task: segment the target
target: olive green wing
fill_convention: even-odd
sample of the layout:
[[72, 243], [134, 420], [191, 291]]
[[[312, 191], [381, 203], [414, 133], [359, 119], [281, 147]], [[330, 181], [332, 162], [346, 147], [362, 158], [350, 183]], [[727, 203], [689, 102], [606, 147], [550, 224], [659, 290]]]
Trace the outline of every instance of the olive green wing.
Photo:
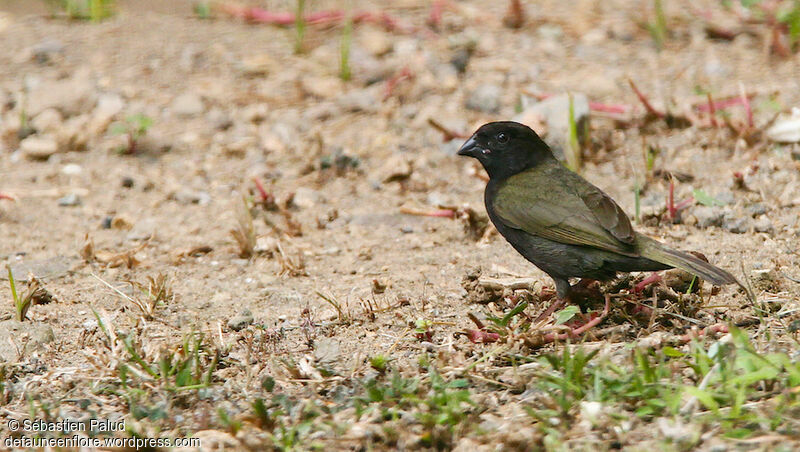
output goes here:
[[614, 201], [599, 189], [563, 167], [547, 171], [535, 168], [511, 177], [499, 187], [493, 203], [495, 212], [507, 226], [522, 230], [528, 233], [562, 243], [589, 246], [621, 254], [635, 256], [635, 233], [626, 214]]

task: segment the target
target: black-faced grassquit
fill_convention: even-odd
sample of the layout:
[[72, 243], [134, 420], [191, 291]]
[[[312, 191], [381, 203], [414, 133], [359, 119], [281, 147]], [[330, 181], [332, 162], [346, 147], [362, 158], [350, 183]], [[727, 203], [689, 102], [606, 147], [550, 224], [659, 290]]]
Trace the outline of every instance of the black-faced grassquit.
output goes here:
[[627, 215], [609, 196], [580, 176], [566, 168], [554, 157], [549, 148], [531, 128], [511, 121], [489, 123], [480, 127], [459, 150], [457, 154], [477, 158], [490, 176], [484, 194], [486, 211], [501, 235], [524, 257], [546, 273], [554, 280], [558, 297], [563, 300], [570, 298], [570, 278], [576, 277], [603, 280], [613, 279], [617, 272], [656, 271], [677, 267], [719, 286], [738, 282], [733, 275], [690, 254], [673, 249], [634, 230]]

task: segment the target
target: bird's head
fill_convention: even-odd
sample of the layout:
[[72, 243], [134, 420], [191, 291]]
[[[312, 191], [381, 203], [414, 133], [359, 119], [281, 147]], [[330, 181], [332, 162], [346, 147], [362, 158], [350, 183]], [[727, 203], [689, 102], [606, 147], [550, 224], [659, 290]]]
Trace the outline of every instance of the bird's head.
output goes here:
[[480, 161], [491, 179], [503, 179], [528, 169], [548, 159], [554, 158], [549, 148], [531, 128], [520, 123], [509, 121], [485, 123], [470, 137], [458, 151], [458, 155], [473, 157]]

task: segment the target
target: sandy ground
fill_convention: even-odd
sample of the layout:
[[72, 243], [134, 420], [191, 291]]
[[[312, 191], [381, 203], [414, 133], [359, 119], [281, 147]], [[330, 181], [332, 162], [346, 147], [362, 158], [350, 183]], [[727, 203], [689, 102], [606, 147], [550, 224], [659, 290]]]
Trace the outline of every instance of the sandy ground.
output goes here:
[[[465, 313], [502, 313], [504, 304], [470, 304], [461, 280], [478, 266], [488, 278], [535, 278], [535, 293], [553, 283], [494, 233], [476, 241], [465, 232], [464, 221], [402, 213], [468, 206], [483, 216], [481, 169], [454, 154], [463, 138], [448, 141], [428, 123], [429, 117], [464, 135], [486, 121], [515, 117], [521, 105], [535, 103], [530, 93], [583, 93], [593, 102], [632, 106], [626, 117], [641, 118], [644, 110], [627, 83], [630, 76], [657, 107], [682, 114], [704, 89], [718, 98], [752, 92], [757, 126], [779, 111], [800, 104], [800, 60], [770, 55], [761, 36], [742, 35], [730, 42], [707, 39], [700, 18], [669, 1], [670, 36], [661, 52], [638, 24], [647, 13], [625, 2], [539, 2], [527, 6], [528, 20], [519, 31], [502, 26], [503, 8], [493, 2], [467, 1], [445, 10], [440, 33], [427, 29], [428, 4], [407, 0], [387, 10], [405, 24], [429, 31], [390, 32], [373, 25], [356, 25], [352, 37], [350, 82], [338, 79], [341, 28], [308, 27], [304, 54], [294, 55], [295, 32], [290, 28], [245, 24], [224, 15], [208, 22], [191, 17], [188, 6], [181, 13], [131, 8], [102, 23], [70, 22], [12, 8], [0, 17], [0, 130], [0, 192], [11, 194], [17, 201], [0, 200], [0, 260], [11, 265], [19, 281], [32, 271], [58, 301], [30, 308], [27, 322], [1, 332], [4, 361], [23, 364], [0, 416], [8, 418], [27, 411], [30, 396], [65, 416], [82, 416], [81, 399], [100, 415], [131, 406], [122, 397], [96, 392], [88, 381], [105, 378], [111, 371], [96, 363], [104, 344], [93, 310], [101, 312], [117, 331], [137, 333], [149, 351], [174, 348], [189, 331], [199, 331], [226, 353], [227, 365], [216, 372], [214, 395], [169, 410], [168, 420], [141, 422], [142, 431], [194, 432], [215, 428], [218, 406], [239, 415], [259, 392], [261, 378], [272, 374], [288, 394], [311, 390], [282, 367], [277, 358], [311, 359], [350, 379], [370, 372], [367, 357], [387, 353], [400, 369], [411, 369], [424, 351], [452, 355], [454, 367], [481, 356], [489, 346], [474, 344], [458, 333], [474, 326]], [[632, 215], [636, 180], [643, 184], [642, 213], [663, 215], [669, 184], [663, 177], [647, 176], [643, 151], [648, 145], [660, 150], [653, 168], [692, 176], [675, 184], [676, 203], [699, 189], [727, 203], [714, 209], [716, 224], [703, 228], [707, 213], [692, 204], [677, 224], [651, 219], [635, 228], [682, 249], [702, 251], [711, 261], [745, 279], [770, 275], [755, 291], [788, 311], [797, 308], [797, 252], [800, 206], [797, 146], [740, 140], [723, 127], [627, 126], [593, 113], [582, 175], [610, 194]], [[243, 259], [230, 232], [240, 222], [242, 195], [259, 200], [253, 177], [276, 199], [277, 211], [253, 207], [256, 254]], [[164, 273], [175, 296], [148, 320], [134, 304], [99, 281], [138, 297], [126, 281], [142, 281]], [[703, 320], [736, 321], [749, 315], [747, 299], [735, 287], [725, 287], [710, 299]], [[154, 121], [132, 156], [117, 151], [127, 145], [108, 125], [139, 113]], [[21, 115], [28, 116], [44, 146], [44, 155], [20, 150]], [[252, 357], [245, 338], [265, 331], [285, 330], [259, 358]], [[433, 337], [421, 343], [411, 332], [418, 318], [434, 321]], [[648, 336], [654, 329], [638, 326], [610, 341], [620, 343]], [[471, 98], [482, 93], [482, 105], [497, 104], [493, 112], [466, 108]], [[0, 294], [8, 320], [13, 313], [5, 279]], [[353, 320], [345, 323], [323, 296], [338, 302]], [[473, 49], [463, 74], [450, 61]], [[713, 2], [701, 4], [722, 21], [732, 19]], [[255, 324], [237, 332], [230, 319], [247, 321], [249, 311]], [[745, 118], [741, 105], [727, 109], [735, 122]], [[380, 4], [361, 2], [353, 8], [377, 10]], [[310, 8], [322, 10], [336, 4], [311, 2]], [[746, 188], [733, 182], [739, 172]]]

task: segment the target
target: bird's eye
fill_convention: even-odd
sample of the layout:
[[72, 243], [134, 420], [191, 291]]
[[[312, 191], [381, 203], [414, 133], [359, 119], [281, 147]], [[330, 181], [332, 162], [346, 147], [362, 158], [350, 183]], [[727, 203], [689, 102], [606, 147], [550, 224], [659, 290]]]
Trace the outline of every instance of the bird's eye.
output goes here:
[[496, 140], [500, 143], [504, 143], [508, 142], [509, 138], [507, 134], [503, 133], [499, 133], [496, 137]]

